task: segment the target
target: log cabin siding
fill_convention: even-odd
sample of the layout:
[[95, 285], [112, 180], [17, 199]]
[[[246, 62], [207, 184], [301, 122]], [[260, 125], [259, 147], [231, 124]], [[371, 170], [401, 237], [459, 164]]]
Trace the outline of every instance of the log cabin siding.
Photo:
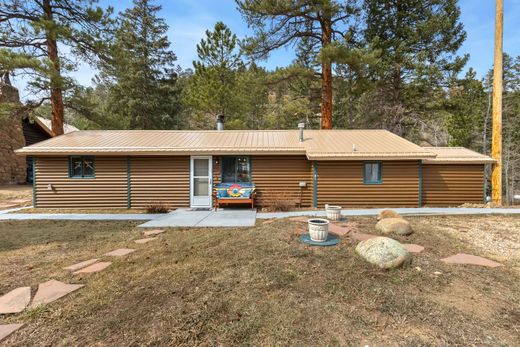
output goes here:
[[[256, 195], [255, 205], [266, 207], [271, 199], [287, 199], [291, 200], [298, 205], [300, 204], [300, 192], [302, 207], [312, 207], [312, 201], [313, 183], [311, 162], [304, 156], [251, 156], [251, 165], [252, 181], [256, 186], [257, 197]], [[306, 187], [302, 189], [298, 186], [301, 181], [306, 182]]]
[[457, 206], [466, 203], [483, 203], [484, 193], [484, 164], [423, 164], [423, 204], [426, 206]]
[[419, 203], [419, 161], [382, 161], [382, 184], [364, 184], [364, 161], [317, 161], [317, 197], [318, 207], [322, 208], [326, 204], [339, 205], [343, 207], [417, 207]]
[[[36, 177], [35, 189], [36, 203], [37, 207], [46, 208], [126, 208], [127, 204], [127, 159], [120, 157], [95, 157], [95, 178], [69, 178], [69, 157], [38, 157], [36, 161], [35, 173]], [[53, 186], [49, 190], [49, 184]]]
[[155, 202], [164, 202], [168, 204], [173, 208], [190, 206], [190, 160], [189, 156], [172, 156], [164, 157], [131, 157], [130, 168], [130, 182], [131, 208], [144, 208]]

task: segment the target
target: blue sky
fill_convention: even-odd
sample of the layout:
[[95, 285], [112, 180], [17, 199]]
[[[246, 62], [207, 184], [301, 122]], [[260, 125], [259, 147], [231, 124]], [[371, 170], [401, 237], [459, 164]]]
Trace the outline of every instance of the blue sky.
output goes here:
[[[206, 29], [211, 29], [217, 21], [224, 21], [238, 37], [243, 37], [249, 33], [247, 26], [240, 15], [233, 0], [156, 0], [156, 3], [162, 5], [162, 9], [159, 15], [165, 19], [170, 28], [168, 34], [172, 47], [178, 58], [177, 63], [183, 68], [192, 68], [192, 62], [196, 57], [196, 45], [205, 34]], [[481, 78], [491, 66], [493, 58], [494, 22], [495, 0], [461, 0], [459, 3], [462, 11], [461, 19], [467, 33], [467, 38], [459, 53], [469, 53], [471, 57], [468, 66], [476, 69]], [[520, 0], [505, 0], [504, 35], [504, 51], [514, 56], [520, 55], [520, 31], [518, 27], [520, 20]], [[277, 66], [284, 66], [290, 63], [294, 57], [291, 48], [285, 48], [279, 50], [271, 55], [268, 61], [261, 63], [271, 69]], [[95, 72], [87, 66], [81, 66], [74, 76], [79, 82], [86, 85], [91, 84], [91, 79]], [[110, 4], [118, 11], [131, 5], [131, 1], [100, 0], [102, 5]], [[19, 88], [23, 89], [25, 83], [21, 80], [14, 79]]]

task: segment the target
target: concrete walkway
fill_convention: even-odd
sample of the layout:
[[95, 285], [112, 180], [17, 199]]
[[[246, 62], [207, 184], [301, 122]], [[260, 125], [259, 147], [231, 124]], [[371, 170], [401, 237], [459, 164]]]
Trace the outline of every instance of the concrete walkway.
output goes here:
[[[258, 213], [254, 210], [244, 209], [224, 209], [216, 211], [191, 211], [187, 209], [178, 209], [167, 214], [65, 214], [35, 213], [0, 213], [0, 220], [81, 220], [150, 221], [139, 226], [142, 227], [243, 227], [254, 226], [256, 218], [264, 219], [309, 216], [323, 217], [327, 214], [322, 210], [262, 213]], [[394, 210], [400, 214], [409, 216], [432, 215], [482, 215], [493, 214], [497, 215], [520, 214], [520, 208], [395, 208]], [[383, 208], [375, 209], [344, 209], [341, 213], [345, 216], [376, 216]]]
[[137, 220], [143, 220], [145, 221], [164, 216], [164, 214], [61, 214], [39, 213], [11, 213], [7, 214], [0, 214], [0, 220], [112, 220], [116, 221]]
[[[427, 215], [475, 215], [498, 214], [520, 214], [520, 208], [393, 208], [391, 209], [402, 215], [414, 216]], [[301, 211], [283, 212], [261, 213], [257, 213], [257, 218], [263, 219], [280, 218], [284, 218], [300, 216], [311, 216], [322, 217], [326, 216], [326, 212], [317, 210], [313, 211]], [[379, 212], [388, 208], [378, 208], [374, 209], [345, 209], [340, 213], [345, 216], [377, 216]]]
[[244, 209], [224, 209], [215, 211], [213, 210], [201, 211], [185, 209], [178, 209], [162, 217], [158, 218], [138, 226], [141, 227], [225, 227], [249, 227], [255, 225], [256, 217], [256, 210]]

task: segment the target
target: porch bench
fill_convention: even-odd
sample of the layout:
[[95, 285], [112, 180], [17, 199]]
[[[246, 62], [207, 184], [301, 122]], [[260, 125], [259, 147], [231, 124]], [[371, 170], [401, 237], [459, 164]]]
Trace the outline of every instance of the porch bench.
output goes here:
[[254, 208], [255, 185], [251, 183], [220, 183], [214, 185], [214, 196], [215, 204], [216, 208], [219, 208], [221, 204], [251, 204], [251, 208]]

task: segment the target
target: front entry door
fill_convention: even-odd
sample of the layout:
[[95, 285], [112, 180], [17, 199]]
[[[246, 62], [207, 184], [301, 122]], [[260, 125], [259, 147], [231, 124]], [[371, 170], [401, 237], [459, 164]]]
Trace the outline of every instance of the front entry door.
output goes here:
[[212, 208], [212, 156], [191, 156], [190, 175], [190, 206], [193, 208]]

